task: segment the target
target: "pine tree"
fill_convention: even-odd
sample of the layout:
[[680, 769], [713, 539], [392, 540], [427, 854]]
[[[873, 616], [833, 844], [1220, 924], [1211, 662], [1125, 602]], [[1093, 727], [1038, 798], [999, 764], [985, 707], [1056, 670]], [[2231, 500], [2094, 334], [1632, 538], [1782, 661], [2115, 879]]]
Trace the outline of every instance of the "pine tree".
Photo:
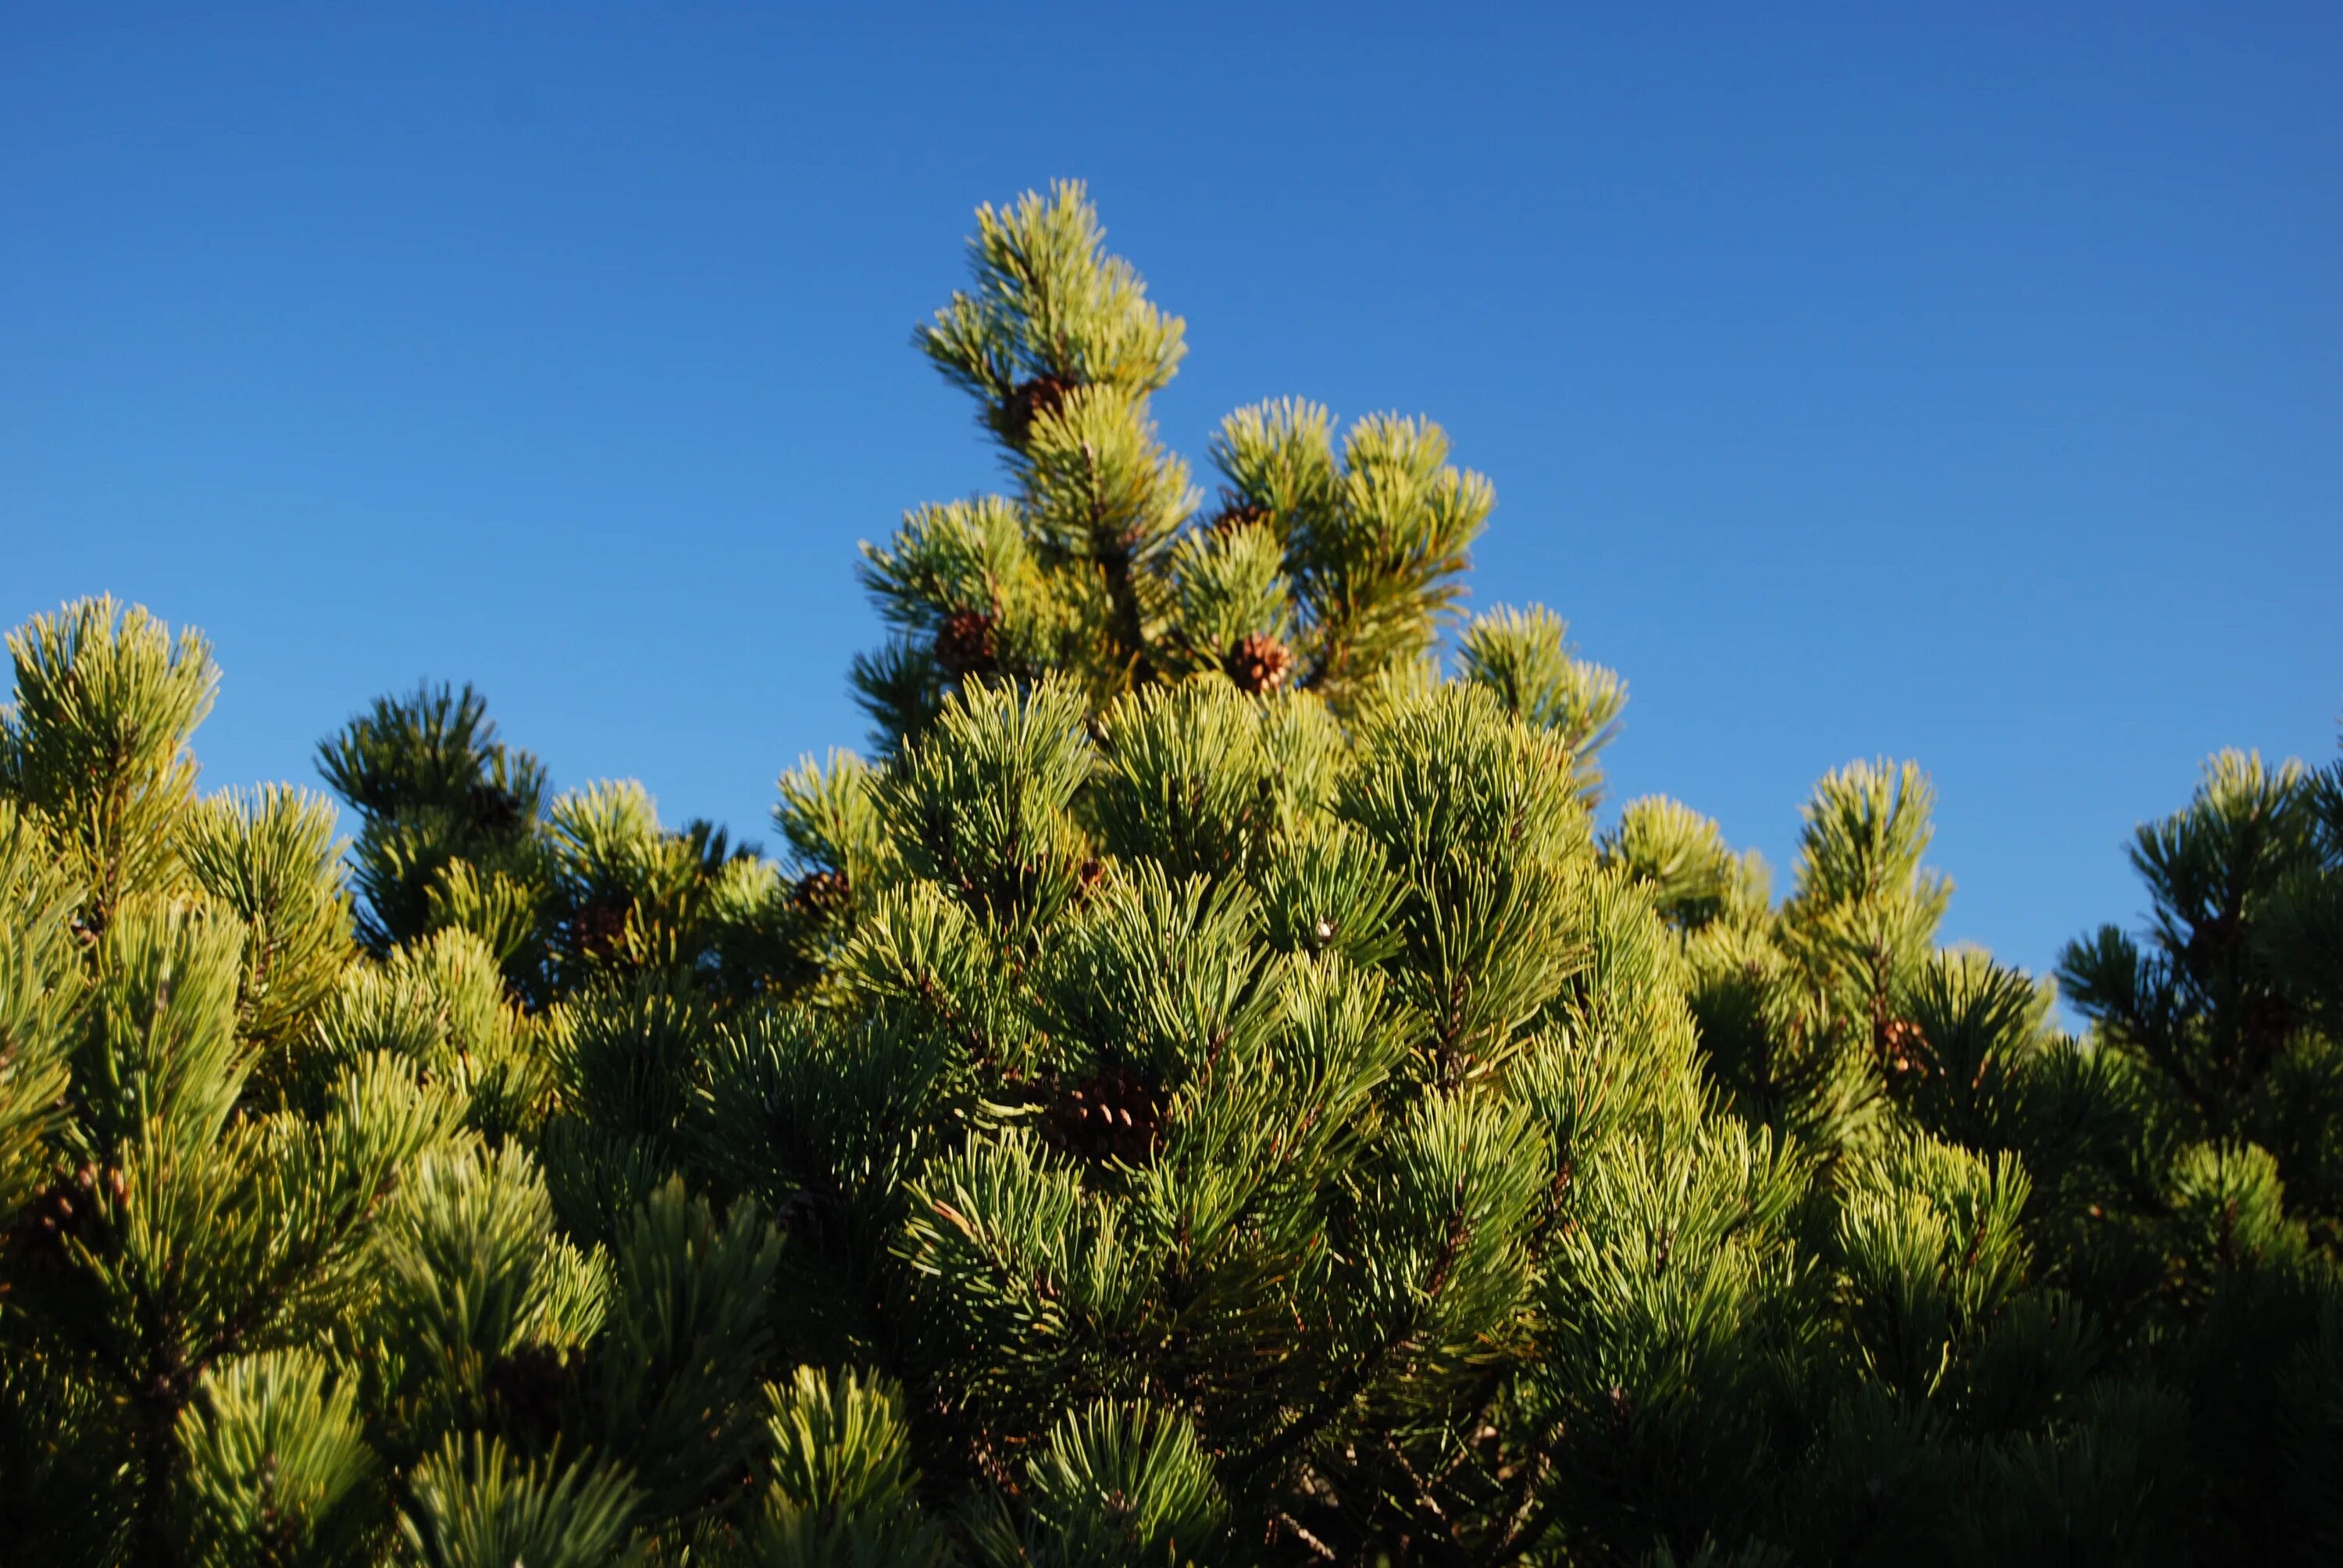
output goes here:
[[2316, 774], [2224, 757], [2189, 808], [2139, 838], [2154, 927], [2077, 942], [2060, 971], [2088, 1032], [2057, 1027], [2053, 986], [1940, 940], [1951, 884], [1929, 866], [1931, 789], [1914, 764], [1855, 762], [1816, 785], [1785, 897], [1697, 811], [1659, 797], [1607, 807], [1601, 765], [1626, 695], [1544, 608], [1458, 617], [1468, 550], [1493, 501], [1428, 421], [1265, 403], [1222, 424], [1209, 506], [1148, 423], [1184, 345], [1072, 186], [979, 214], [973, 283], [916, 337], [1003, 450], [1011, 493], [917, 509], [861, 565], [890, 639], [853, 667], [875, 745], [782, 776], [774, 860], [699, 822], [670, 829], [635, 784], [556, 789], [466, 687], [380, 699], [321, 749], [356, 840], [300, 790], [199, 798], [189, 739], [216, 681], [202, 639], [95, 600], [23, 628], [0, 739], [0, 1508], [10, 1558], [36, 1563], [1454, 1564], [2323, 1561], [2343, 1546], [2342, 1188], [2343, 763]]
[[2336, 1436], [2343, 1431], [2342, 1301], [2334, 1267], [2343, 1245], [2343, 1045], [2334, 1005], [2343, 957], [2343, 762], [2311, 774], [2294, 763], [2268, 769], [2258, 756], [2225, 751], [2207, 761], [2203, 782], [2187, 809], [2138, 830], [2131, 858], [2152, 899], [2152, 923], [2144, 943], [2110, 926], [2066, 948], [2060, 974], [2089, 1019], [2117, 1082], [2121, 1131], [2097, 1225], [2083, 1251], [2091, 1282], [2117, 1312], [2160, 1338], [2173, 1372], [2199, 1392], [2191, 1443], [2227, 1530], [2259, 1551], [2277, 1554], [2309, 1534], [2343, 1546]]
[[910, 512], [889, 545], [866, 548], [862, 574], [894, 638], [854, 665], [853, 682], [874, 719], [882, 753], [934, 721], [945, 695], [970, 681], [1054, 673], [1075, 683], [1094, 708], [1139, 687], [1217, 668], [1251, 694], [1308, 689], [1342, 706], [1429, 652], [1494, 498], [1485, 479], [1449, 465], [1446, 436], [1428, 422], [1383, 415], [1359, 421], [1338, 440], [1326, 409], [1291, 398], [1242, 409], [1223, 422], [1210, 452], [1222, 486], [1209, 511], [1185, 462], [1161, 447], [1147, 399], [1169, 382], [1184, 354], [1183, 324], [1150, 303], [1135, 270], [1103, 249], [1103, 233], [1079, 185], [1064, 184], [1004, 209], [980, 208], [971, 250], [973, 282], [915, 335], [920, 347], [954, 384], [971, 393], [1017, 486], [1013, 496], [932, 505]]
[[379, 964], [359, 950], [326, 802], [288, 789], [197, 799], [189, 739], [216, 679], [203, 641], [103, 599], [35, 619], [12, 638], [16, 697], [0, 722], [0, 1503], [12, 1562], [353, 1563], [405, 1549], [427, 1563], [601, 1563], [647, 1531], [683, 1529], [728, 1501], [761, 1442], [754, 1410], [778, 1239], [749, 1206], [722, 1220], [669, 1179], [597, 1245], [565, 1237], [530, 1145], [549, 1110], [545, 1034], [514, 1005], [492, 952], [460, 928], [412, 937]]

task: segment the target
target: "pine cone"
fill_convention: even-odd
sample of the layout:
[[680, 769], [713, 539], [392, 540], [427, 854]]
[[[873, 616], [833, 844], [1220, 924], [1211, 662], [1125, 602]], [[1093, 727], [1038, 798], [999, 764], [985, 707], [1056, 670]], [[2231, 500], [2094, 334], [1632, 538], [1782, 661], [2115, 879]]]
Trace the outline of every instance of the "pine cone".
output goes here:
[[1212, 518], [1208, 526], [1210, 531], [1216, 536], [1222, 536], [1242, 528], [1268, 523], [1272, 516], [1267, 508], [1252, 503], [1231, 494], [1218, 513]]
[[1169, 1097], [1154, 1075], [1133, 1066], [1106, 1067], [1063, 1091], [1043, 1114], [1042, 1130], [1051, 1141], [1077, 1157], [1098, 1162], [1117, 1161], [1132, 1165], [1143, 1164], [1154, 1152]]
[[9, 1258], [23, 1265], [62, 1260], [67, 1241], [91, 1235], [99, 1222], [98, 1190], [102, 1181], [118, 1205], [126, 1197], [126, 1184], [119, 1170], [100, 1171], [96, 1165], [85, 1164], [70, 1179], [55, 1183], [36, 1194], [22, 1210], [0, 1245]]
[[1232, 680], [1242, 689], [1253, 695], [1267, 695], [1280, 690], [1290, 674], [1293, 661], [1292, 652], [1281, 642], [1265, 633], [1248, 634], [1228, 655], [1223, 665]]
[[565, 1404], [575, 1377], [558, 1348], [531, 1343], [520, 1347], [491, 1364], [486, 1380], [488, 1392], [521, 1431], [543, 1438], [559, 1432]]
[[786, 1197], [774, 1208], [772, 1219], [781, 1231], [794, 1237], [807, 1235], [819, 1236], [825, 1220], [834, 1206], [830, 1201], [809, 1190], [799, 1189]]
[[590, 958], [607, 960], [618, 956], [624, 952], [630, 919], [630, 902], [623, 898], [594, 899], [578, 907], [570, 920], [570, 932], [578, 953]]
[[948, 617], [936, 636], [933, 651], [939, 665], [953, 678], [993, 672], [996, 666], [995, 618], [990, 614], [972, 610], [959, 610]]
[[813, 870], [799, 879], [793, 892], [793, 901], [799, 910], [812, 915], [824, 915], [843, 908], [849, 900], [850, 889], [847, 876], [843, 870]]
[[1882, 1030], [1878, 1048], [1881, 1060], [1891, 1082], [1900, 1082], [1926, 1079], [1931, 1073], [1930, 1049], [1923, 1031], [1909, 1020], [1896, 1019], [1887, 1022]]
[[1021, 449], [1028, 443], [1035, 419], [1058, 409], [1077, 383], [1047, 373], [1021, 384], [1012, 390], [998, 418], [998, 427], [1011, 444]]
[[85, 1230], [88, 1220], [88, 1198], [70, 1183], [57, 1183], [41, 1191], [25, 1206], [6, 1235], [5, 1251], [11, 1261], [22, 1265], [62, 1256], [65, 1241]]
[[518, 795], [488, 782], [475, 785], [469, 793], [472, 811], [478, 825], [493, 834], [500, 836], [510, 833], [522, 825], [522, 802]]

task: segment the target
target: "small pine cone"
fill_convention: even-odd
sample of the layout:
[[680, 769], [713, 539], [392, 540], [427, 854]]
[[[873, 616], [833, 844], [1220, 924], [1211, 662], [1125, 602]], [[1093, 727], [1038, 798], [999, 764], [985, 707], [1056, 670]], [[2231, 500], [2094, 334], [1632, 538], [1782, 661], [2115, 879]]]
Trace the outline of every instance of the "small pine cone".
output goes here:
[[1882, 1061], [1890, 1079], [1896, 1081], [1924, 1080], [1930, 1075], [1930, 1050], [1925, 1035], [1916, 1024], [1907, 1020], [1896, 1019], [1886, 1023], [1882, 1031], [1879, 1048]]
[[596, 899], [580, 906], [570, 920], [571, 934], [578, 951], [588, 958], [608, 960], [624, 952], [630, 918], [630, 902], [620, 898]]
[[822, 869], [809, 872], [799, 879], [793, 892], [793, 901], [799, 910], [811, 915], [826, 915], [843, 908], [849, 900], [850, 889], [845, 871]]
[[1266, 633], [1249, 634], [1226, 657], [1223, 668], [1239, 689], [1254, 695], [1269, 695], [1281, 689], [1291, 672], [1293, 661], [1292, 652], [1281, 642]]
[[1267, 508], [1250, 502], [1230, 494], [1220, 510], [1212, 519], [1208, 526], [1210, 532], [1216, 536], [1223, 536], [1245, 528], [1268, 523], [1272, 515]]
[[1077, 871], [1078, 888], [1082, 896], [1091, 895], [1104, 883], [1107, 872], [1105, 863], [1098, 858], [1090, 858], [1081, 862]]
[[33, 1264], [62, 1259], [67, 1241], [88, 1236], [100, 1222], [98, 1191], [102, 1184], [118, 1205], [126, 1198], [126, 1184], [120, 1171], [85, 1164], [71, 1179], [55, 1182], [35, 1195], [22, 1210], [0, 1243], [0, 1251], [22, 1264]]
[[79, 1233], [86, 1222], [88, 1197], [70, 1183], [60, 1182], [42, 1191], [24, 1208], [6, 1235], [5, 1251], [12, 1260], [25, 1264], [61, 1255], [66, 1240]]
[[491, 1365], [487, 1375], [487, 1391], [522, 1432], [546, 1436], [559, 1432], [567, 1397], [574, 1381], [573, 1372], [557, 1347], [533, 1344], [521, 1346]]
[[1153, 1075], [1133, 1067], [1121, 1066], [1103, 1070], [1063, 1091], [1044, 1114], [1044, 1130], [1055, 1142], [1080, 1158], [1098, 1162], [1117, 1161], [1131, 1165], [1144, 1164], [1154, 1153], [1169, 1097]]
[[998, 418], [998, 427], [1011, 444], [1021, 449], [1028, 444], [1035, 420], [1058, 409], [1077, 383], [1047, 373], [1019, 385], [1011, 393]]
[[258, 1468], [255, 1491], [263, 1501], [257, 1513], [257, 1536], [266, 1560], [282, 1561], [293, 1555], [297, 1544], [297, 1539], [287, 1531], [285, 1516], [277, 1506], [279, 1463], [274, 1451], [266, 1452]]
[[933, 652], [940, 666], [953, 678], [992, 672], [996, 667], [995, 618], [991, 614], [971, 610], [958, 610], [947, 618], [935, 638]]
[[1634, 1402], [1622, 1385], [1614, 1384], [1609, 1391], [1609, 1402], [1613, 1417], [1620, 1428], [1626, 1429], [1633, 1424], [1635, 1413]]
[[494, 834], [502, 835], [509, 834], [520, 826], [523, 819], [522, 803], [518, 796], [495, 785], [485, 782], [475, 786], [469, 792], [472, 814], [479, 825]]
[[809, 1190], [799, 1190], [789, 1194], [776, 1206], [772, 1216], [775, 1222], [784, 1232], [793, 1235], [818, 1234], [825, 1218], [831, 1206], [822, 1196]]

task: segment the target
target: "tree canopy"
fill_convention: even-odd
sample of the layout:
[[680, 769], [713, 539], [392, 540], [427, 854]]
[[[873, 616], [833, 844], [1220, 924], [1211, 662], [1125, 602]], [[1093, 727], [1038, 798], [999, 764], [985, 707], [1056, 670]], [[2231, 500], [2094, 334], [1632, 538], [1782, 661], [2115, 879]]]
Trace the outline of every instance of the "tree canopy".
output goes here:
[[[1212, 499], [1149, 419], [1185, 347], [1075, 185], [978, 212], [970, 282], [914, 337], [1001, 447], [1008, 493], [917, 507], [860, 564], [889, 637], [853, 667], [872, 743], [781, 776], [773, 859], [699, 821], [670, 828], [634, 783], [561, 789], [466, 686], [381, 698], [319, 748], [328, 789], [199, 794], [193, 739], [218, 678], [205, 640], [103, 598], [36, 618], [10, 637], [15, 697], [0, 714], [0, 1513], [9, 1561], [45, 1564], [1473, 1564], [2331, 1561], [2343, 1537], [2343, 770], [2218, 756], [2193, 800], [2137, 838], [2150, 923], [2078, 939], [2049, 980], [1940, 940], [1950, 881], [1929, 866], [1931, 786], [1912, 762], [1857, 760], [1819, 779], [1785, 886], [1674, 799], [1606, 803], [1601, 765], [1627, 692], [1542, 608], [1461, 613], [1468, 554], [1494, 498], [1431, 421], [1273, 401], [1231, 414], [1211, 443]], [[2058, 986], [2089, 1027], [2057, 1026]]]

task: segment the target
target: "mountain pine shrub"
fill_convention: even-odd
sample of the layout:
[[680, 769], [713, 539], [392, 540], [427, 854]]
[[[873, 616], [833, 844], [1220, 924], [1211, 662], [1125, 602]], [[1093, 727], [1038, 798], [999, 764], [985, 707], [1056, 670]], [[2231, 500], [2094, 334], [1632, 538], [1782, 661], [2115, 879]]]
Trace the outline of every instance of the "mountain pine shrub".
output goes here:
[[917, 509], [862, 564], [889, 638], [853, 668], [875, 745], [783, 776], [776, 861], [699, 822], [670, 829], [632, 784], [560, 792], [467, 688], [383, 699], [323, 746], [320, 768], [347, 813], [295, 789], [199, 797], [190, 741], [216, 679], [202, 639], [97, 599], [20, 628], [0, 749], [0, 1557], [29, 1563], [1264, 1564], [2322, 1562], [2343, 1551], [2343, 774], [2221, 757], [2187, 808], [2138, 837], [2152, 924], [2077, 942], [2059, 975], [2088, 1032], [2058, 1029], [2049, 986], [1938, 938], [1950, 885], [1928, 868], [1930, 789], [1911, 764], [1854, 763], [1817, 785], [1785, 893], [1687, 806], [1639, 799], [1596, 821], [1625, 689], [1535, 608], [1452, 623], [1491, 493], [1429, 423], [1271, 403], [1223, 422], [1210, 501], [1147, 418], [1183, 347], [1073, 186], [980, 215], [972, 282], [918, 337], [1003, 450], [1011, 494]]

